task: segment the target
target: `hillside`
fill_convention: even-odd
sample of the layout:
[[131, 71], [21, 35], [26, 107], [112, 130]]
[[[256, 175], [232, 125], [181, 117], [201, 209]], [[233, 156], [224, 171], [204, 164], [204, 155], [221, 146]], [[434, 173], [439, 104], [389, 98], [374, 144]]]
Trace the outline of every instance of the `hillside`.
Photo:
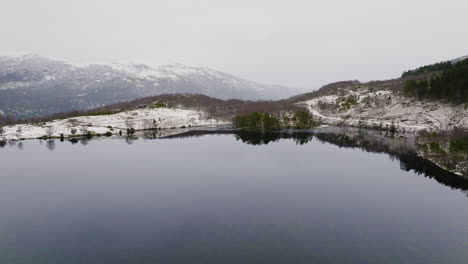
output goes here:
[[406, 71], [401, 78], [391, 80], [362, 83], [358, 81], [348, 81], [329, 84], [316, 91], [292, 97], [291, 101], [300, 105], [306, 106], [312, 114], [327, 124], [367, 127], [377, 129], [388, 129], [392, 126], [401, 131], [438, 130], [445, 130], [457, 127], [468, 128], [468, 114], [467, 105], [468, 85], [466, 77], [468, 73], [468, 60], [462, 58], [451, 61], [421, 67], [417, 69]]
[[[224, 100], [200, 94], [187, 93], [183, 94], [164, 94], [111, 104], [88, 110], [68, 112], [53, 115], [43, 118], [26, 119], [18, 122], [23, 123], [35, 123], [80, 116], [116, 114], [122, 112], [135, 110], [142, 106], [163, 105], [171, 109], [181, 109], [195, 111], [202, 113], [207, 117], [229, 122], [238, 114], [243, 115], [255, 112], [269, 112], [281, 120], [289, 114], [305, 108], [309, 110], [316, 121], [320, 121], [324, 124], [365, 127], [382, 130], [389, 130], [405, 132], [415, 132], [423, 130], [447, 130], [457, 127], [468, 128], [468, 107], [458, 95], [466, 90], [464, 83], [466, 77], [463, 73], [467, 68], [468, 60], [457, 59], [450, 62], [453, 66], [447, 66], [445, 62], [421, 67], [417, 69], [406, 71], [401, 78], [384, 81], [375, 81], [364, 83], [357, 81], [346, 81], [329, 84], [316, 91], [292, 97], [286, 100], [268, 101], [254, 101], [235, 99]], [[194, 75], [194, 69], [185, 68], [178, 66], [165, 66], [155, 70], [142, 65], [138, 66], [113, 65], [120, 72], [132, 75], [136, 78], [170, 79], [177, 80], [182, 76]], [[450, 80], [449, 84], [451, 88], [441, 97], [429, 95], [436, 90], [430, 88], [427, 95], [421, 96], [410, 92], [408, 85], [414, 83], [430, 83], [439, 88], [446, 80]], [[17, 121], [0, 118], [0, 123], [4, 125], [18, 123]], [[208, 76], [216, 74], [206, 69], [204, 75]]]
[[68, 118], [39, 122], [11, 125], [0, 128], [1, 133], [0, 141], [27, 139], [60, 137], [61, 133], [65, 137], [77, 137], [103, 135], [117, 135], [121, 133], [128, 136], [131, 133], [126, 130], [143, 130], [152, 131], [155, 136], [164, 136], [179, 132], [174, 128], [183, 128], [197, 126], [217, 125], [226, 123], [222, 121], [210, 118], [204, 113], [199, 111], [176, 109], [162, 107], [160, 108], [152, 108], [138, 109], [111, 114], [77, 116]]
[[443, 130], [450, 129], [454, 127], [468, 127], [468, 111], [463, 104], [455, 105], [432, 101], [423, 101], [403, 96], [390, 90], [374, 90], [370, 87], [364, 85], [358, 88], [352, 89], [348, 86], [337, 95], [326, 95], [298, 103], [307, 106], [310, 112], [324, 123], [328, 124], [367, 127], [377, 129], [388, 129], [392, 126], [403, 132], [413, 132], [421, 130]]
[[[0, 140], [15, 140], [25, 138], [36, 138], [46, 136], [52, 130], [51, 136], [58, 137], [61, 133], [65, 136], [72, 136], [72, 128], [79, 130], [83, 128], [97, 134], [111, 132], [109, 126], [117, 131], [131, 128], [138, 130], [170, 129], [183, 127], [230, 124], [235, 115], [256, 112], [268, 112], [278, 115], [283, 115], [303, 108], [286, 100], [272, 101], [250, 101], [234, 99], [224, 100], [198, 94], [165, 94], [122, 102], [84, 111], [74, 111], [55, 114], [45, 117], [24, 119], [20, 120], [0, 118], [0, 132], [3, 126], [4, 133], [0, 133]], [[171, 132], [165, 130], [158, 133], [166, 135]]]
[[155, 95], [171, 93], [183, 93], [202, 94], [221, 99], [275, 99], [286, 98], [295, 94], [295, 90], [281, 86], [260, 84], [225, 73], [206, 68], [189, 66], [180, 64], [166, 65], [156, 68], [142, 64], [112, 64], [76, 65], [66, 62], [34, 55], [16, 56], [0, 56], [0, 114], [12, 115], [19, 118], [44, 116], [56, 113], [77, 110], [85, 110], [119, 102]]

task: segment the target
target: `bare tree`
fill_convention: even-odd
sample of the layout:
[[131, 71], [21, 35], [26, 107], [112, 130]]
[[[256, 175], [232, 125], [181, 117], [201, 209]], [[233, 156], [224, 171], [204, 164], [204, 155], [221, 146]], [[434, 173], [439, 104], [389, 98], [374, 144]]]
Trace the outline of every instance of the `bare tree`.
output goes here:
[[88, 125], [82, 125], [80, 129], [80, 131], [84, 137], [85, 136], [88, 134]]
[[152, 121], [148, 119], [146, 119], [142, 121], [142, 126], [144, 130], [151, 130], [151, 125]]
[[77, 131], [77, 129], [76, 128], [72, 128], [71, 131], [72, 135], [75, 135]]
[[130, 145], [134, 143], [134, 138], [130, 137], [126, 137], [125, 140], [126, 143]]
[[53, 126], [50, 126], [46, 127], [46, 133], [49, 139], [51, 138], [54, 132], [55, 131]]
[[21, 140], [23, 130], [22, 126], [18, 126], [16, 130], [16, 137], [19, 139], [17, 140]]
[[48, 141], [47, 139], [46, 146], [50, 151], [53, 151], [55, 148], [55, 141], [53, 139], [49, 139]]
[[156, 120], [152, 119], [154, 120], [147, 119], [143, 121], [143, 129], [148, 130], [157, 130], [157, 124]]
[[5, 131], [3, 127], [1, 125], [0, 127], [0, 147], [2, 147], [6, 144], [5, 142], [6, 140], [5, 135]]
[[156, 138], [157, 124], [156, 120], [147, 119], [143, 121], [144, 137], [147, 138]]
[[131, 118], [128, 118], [127, 120], [126, 118], [125, 125], [127, 129], [130, 129], [134, 127], [134, 123]]
[[132, 118], [128, 118], [125, 122], [125, 124], [127, 128], [127, 136], [133, 134], [134, 134], [135, 131], [134, 126], [134, 122], [130, 119]]

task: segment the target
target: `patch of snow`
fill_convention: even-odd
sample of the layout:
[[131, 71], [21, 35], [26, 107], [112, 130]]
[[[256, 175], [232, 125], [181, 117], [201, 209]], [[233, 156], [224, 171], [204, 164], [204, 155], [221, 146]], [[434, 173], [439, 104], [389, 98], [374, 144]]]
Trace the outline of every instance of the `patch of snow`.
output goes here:
[[215, 78], [221, 76], [213, 70], [208, 69], [204, 68], [199, 68], [191, 66], [187, 66], [182, 64], [176, 64], [164, 65], [158, 68], [156, 68], [142, 64], [126, 64], [114, 63], [110, 65], [113, 69], [124, 72], [135, 77], [145, 79], [170, 79], [175, 81], [188, 75], [195, 74], [204, 75], [209, 76]]
[[56, 77], [52, 75], [47, 75], [46, 77], [45, 75], [43, 79], [46, 81], [49, 81], [56, 80]]
[[111, 133], [116, 134], [120, 130], [126, 130], [129, 126], [135, 129], [139, 130], [148, 128], [148, 124], [155, 122], [157, 127], [162, 129], [175, 128], [185, 126], [202, 126], [224, 124], [228, 124], [226, 122], [205, 117], [205, 113], [197, 111], [165, 108], [158, 108], [156, 109], [142, 109], [118, 113], [112, 115], [90, 116], [83, 116], [64, 119], [51, 121], [43, 124], [23, 124], [4, 127], [5, 131], [4, 136], [4, 140], [14, 140], [20, 138], [30, 139], [44, 136], [48, 134], [49, 126], [52, 130], [52, 136], [57, 137], [61, 134], [65, 136], [72, 136], [71, 129], [77, 129], [76, 134], [81, 134], [80, 129], [86, 127], [88, 131], [103, 134], [110, 131], [110, 126], [114, 131]]
[[[370, 127], [381, 126], [384, 128], [393, 124], [399, 130], [407, 132], [414, 132], [422, 130], [443, 130], [458, 127], [468, 128], [468, 110], [462, 105], [455, 106], [432, 101], [425, 101], [415, 100], [394, 94], [390, 91], [383, 91], [370, 92], [366, 89], [362, 89], [357, 91], [350, 91], [346, 94], [340, 97], [336, 95], [331, 95], [323, 96], [299, 103], [307, 107], [312, 114], [321, 120], [326, 124], [335, 125], [366, 126]], [[357, 104], [352, 106], [348, 109], [341, 109], [336, 103], [338, 99], [342, 100], [349, 96], [353, 96], [358, 99]], [[330, 104], [325, 109], [321, 109], [319, 103]]]
[[305, 104], [309, 106], [315, 105], [319, 103], [323, 103], [334, 104], [339, 97], [335, 95], [326, 95], [328, 96], [323, 96], [319, 97], [306, 101], [302, 102]]

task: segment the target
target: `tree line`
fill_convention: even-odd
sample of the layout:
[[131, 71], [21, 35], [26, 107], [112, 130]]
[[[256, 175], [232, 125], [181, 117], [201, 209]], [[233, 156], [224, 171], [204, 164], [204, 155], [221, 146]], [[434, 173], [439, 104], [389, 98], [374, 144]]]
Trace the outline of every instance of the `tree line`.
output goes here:
[[444, 71], [452, 69], [453, 65], [451, 61], [444, 61], [446, 62], [441, 62], [429, 65], [419, 67], [419, 68], [411, 70], [405, 71], [403, 72], [402, 77], [413, 76], [438, 71]]
[[415, 80], [407, 80], [403, 88], [404, 95], [416, 97], [419, 99], [441, 99], [456, 103], [468, 103], [468, 60], [464, 60], [450, 67], [439, 74], [433, 74], [429, 79]]
[[255, 112], [251, 113], [242, 115], [239, 114], [234, 117], [233, 122], [234, 126], [237, 128], [248, 131], [271, 131], [278, 130], [282, 128], [288, 128], [307, 129], [312, 128], [318, 125], [318, 121], [314, 120], [312, 115], [307, 111], [297, 111], [292, 115], [285, 115], [282, 119], [270, 113], [264, 112], [265, 113]]

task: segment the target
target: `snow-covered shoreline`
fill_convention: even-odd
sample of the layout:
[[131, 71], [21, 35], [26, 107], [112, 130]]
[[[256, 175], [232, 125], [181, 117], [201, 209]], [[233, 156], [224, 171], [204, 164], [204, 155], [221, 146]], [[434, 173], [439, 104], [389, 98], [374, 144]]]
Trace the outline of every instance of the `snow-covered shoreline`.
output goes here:
[[455, 127], [468, 128], [468, 109], [463, 105], [452, 105], [439, 102], [429, 101], [422, 101], [409, 98], [398, 95], [390, 91], [383, 90], [373, 92], [366, 88], [355, 91], [343, 89], [340, 95], [330, 95], [322, 96], [298, 103], [308, 108], [312, 115], [321, 120], [324, 124], [346, 126], [350, 126], [372, 128], [387, 128], [394, 126], [397, 131], [402, 132], [416, 133], [422, 130], [447, 130]]
[[428, 155], [421, 151], [417, 151], [417, 155], [422, 158], [431, 162], [437, 166], [456, 175], [460, 176], [464, 178], [468, 179], [468, 175], [465, 175], [460, 171], [456, 169], [451, 169], [439, 162], [434, 158]]
[[0, 140], [8, 140], [31, 139], [46, 137], [58, 137], [62, 134], [66, 137], [83, 134], [84, 131], [99, 134], [104, 134], [108, 132], [115, 134], [121, 130], [125, 133], [125, 129], [132, 128], [136, 130], [151, 129], [167, 129], [184, 127], [205, 126], [227, 124], [230, 122], [208, 118], [205, 113], [197, 111], [165, 108], [157, 108], [153, 109], [141, 109], [108, 115], [86, 116], [73, 117], [64, 119], [50, 121], [45, 123], [37, 124], [20, 124], [4, 127], [4, 132]]

